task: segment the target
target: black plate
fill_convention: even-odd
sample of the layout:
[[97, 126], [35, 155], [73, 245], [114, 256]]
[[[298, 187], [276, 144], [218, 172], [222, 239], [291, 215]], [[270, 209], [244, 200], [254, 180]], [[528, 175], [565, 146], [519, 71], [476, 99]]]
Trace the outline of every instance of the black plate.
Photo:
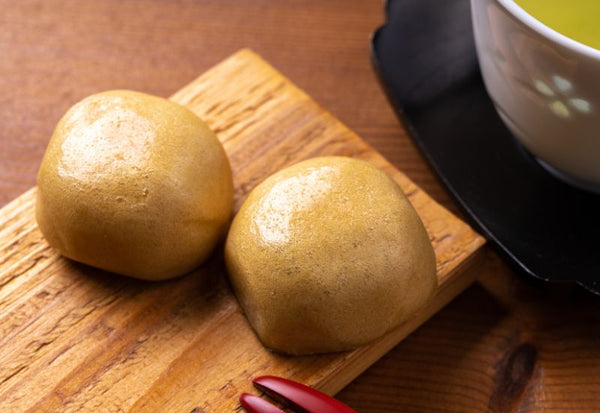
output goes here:
[[487, 237], [516, 268], [532, 276], [548, 281], [574, 281], [600, 295], [600, 195], [586, 192], [570, 186], [550, 175], [516, 141], [497, 115], [483, 84], [476, 57], [471, 22], [469, 0], [389, 0], [386, 5], [387, 23], [374, 34], [372, 40], [372, 57], [382, 83], [397, 113], [432, 166], [469, 218], [473, 226]]

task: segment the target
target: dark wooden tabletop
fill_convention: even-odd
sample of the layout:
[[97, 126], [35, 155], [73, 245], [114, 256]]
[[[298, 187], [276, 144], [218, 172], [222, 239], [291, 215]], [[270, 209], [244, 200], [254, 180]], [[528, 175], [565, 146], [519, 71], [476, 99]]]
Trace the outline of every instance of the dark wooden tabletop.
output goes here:
[[[427, 192], [452, 211], [459, 213], [397, 120], [377, 82], [369, 57], [369, 36], [384, 20], [382, 0], [277, 1], [249, 0], [162, 1], [156, 0], [99, 1], [87, 0], [0, 0], [0, 207], [34, 185], [37, 169], [54, 125], [69, 106], [91, 93], [123, 87], [166, 97], [238, 49], [249, 46], [370, 143]], [[569, 285], [549, 286], [522, 279], [504, 265], [492, 250], [477, 282], [337, 395], [360, 412], [497, 411], [600, 411], [600, 299]]]

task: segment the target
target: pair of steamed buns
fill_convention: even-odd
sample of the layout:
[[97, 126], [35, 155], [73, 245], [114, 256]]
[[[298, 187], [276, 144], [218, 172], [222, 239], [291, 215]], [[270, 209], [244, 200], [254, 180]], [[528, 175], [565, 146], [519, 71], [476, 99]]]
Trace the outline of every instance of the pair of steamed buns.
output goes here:
[[306, 160], [272, 175], [252, 191], [229, 227], [233, 196], [232, 172], [224, 149], [212, 131], [193, 112], [168, 100], [132, 91], [111, 91], [90, 96], [72, 107], [58, 123], [39, 170], [36, 220], [48, 243], [66, 257], [102, 269], [145, 280], [162, 280], [183, 275], [203, 263], [229, 229], [224, 252], [231, 284], [254, 330], [267, 347], [293, 355], [347, 350], [371, 341], [406, 321], [429, 300], [436, 288], [435, 256], [422, 222], [394, 180], [368, 162], [342, 157], [325, 157]]

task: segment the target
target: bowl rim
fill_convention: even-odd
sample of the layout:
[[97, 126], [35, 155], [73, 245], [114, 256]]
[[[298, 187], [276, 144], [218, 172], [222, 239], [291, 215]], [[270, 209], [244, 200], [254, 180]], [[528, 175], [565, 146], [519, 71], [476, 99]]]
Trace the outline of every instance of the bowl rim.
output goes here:
[[513, 0], [494, 0], [499, 4], [511, 15], [515, 17], [519, 21], [543, 37], [547, 38], [559, 45], [574, 52], [595, 60], [600, 61], [600, 50], [584, 44], [568, 37], [560, 33], [541, 22], [527, 12]]

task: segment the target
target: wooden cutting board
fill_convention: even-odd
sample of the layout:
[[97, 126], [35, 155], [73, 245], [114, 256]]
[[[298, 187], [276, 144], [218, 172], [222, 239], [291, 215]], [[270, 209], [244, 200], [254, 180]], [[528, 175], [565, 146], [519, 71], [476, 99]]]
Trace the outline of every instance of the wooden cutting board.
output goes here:
[[273, 374], [301, 381], [333, 395], [472, 283], [482, 257], [483, 239], [432, 199], [358, 137], [254, 53], [243, 49], [174, 94], [171, 99], [192, 109], [214, 129], [228, 153], [234, 173], [236, 211], [253, 187], [273, 172], [304, 159], [320, 155], [346, 155], [371, 161], [392, 176], [402, 187], [424, 221], [436, 252], [439, 289], [433, 302], [408, 323], [374, 343], [350, 352], [317, 356], [291, 357], [275, 354], [262, 347], [252, 331], [228, 285], [220, 249], [208, 263], [187, 276], [166, 282], [148, 283], [100, 271], [59, 257], [45, 242], [34, 221], [35, 187], [0, 210], [0, 411], [80, 411], [219, 412], [239, 411], [238, 396], [243, 391], [253, 392], [250, 379], [261, 374]]

